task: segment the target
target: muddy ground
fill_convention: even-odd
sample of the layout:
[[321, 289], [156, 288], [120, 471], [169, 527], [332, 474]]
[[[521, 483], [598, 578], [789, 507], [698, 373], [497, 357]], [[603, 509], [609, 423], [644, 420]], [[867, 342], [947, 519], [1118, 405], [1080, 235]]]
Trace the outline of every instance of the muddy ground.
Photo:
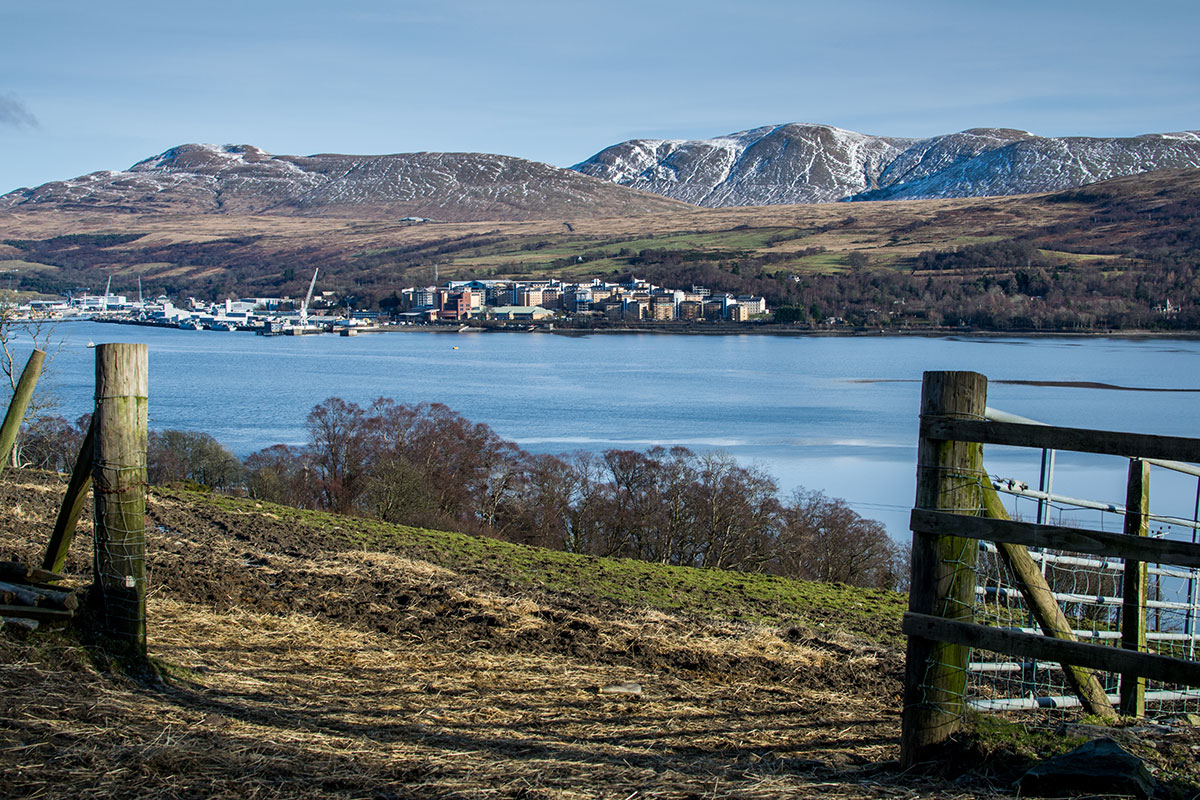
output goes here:
[[[152, 492], [149, 508], [149, 647], [166, 680], [114, 677], [66, 635], [0, 636], [0, 773], [6, 797], [634, 798], [931, 797], [1011, 797], [1010, 774], [984, 770], [959, 779], [901, 772], [896, 768], [902, 652], [832, 626], [771, 628], [597, 602], [578, 594], [542, 592], [497, 581], [484, 570], [456, 571], [406, 553], [348, 548], [343, 538], [254, 509], [229, 510]], [[11, 472], [0, 487], [0, 557], [38, 561], [63, 489], [57, 478]], [[89, 581], [90, 537], [85, 523], [66, 570]], [[1184, 731], [1163, 745], [1178, 757], [1194, 758], [1200, 739]], [[600, 693], [600, 686], [638, 683], [642, 695]]]

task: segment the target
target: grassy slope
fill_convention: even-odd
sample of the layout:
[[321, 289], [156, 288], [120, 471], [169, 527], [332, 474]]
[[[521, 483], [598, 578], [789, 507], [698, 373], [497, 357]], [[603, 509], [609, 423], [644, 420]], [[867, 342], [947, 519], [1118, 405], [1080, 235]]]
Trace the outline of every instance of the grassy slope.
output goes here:
[[[632, 608], [669, 613], [675, 624], [731, 623], [745, 630], [769, 630], [805, 647], [830, 648], [848, 661], [869, 652], [896, 658], [905, 646], [898, 627], [908, 599], [900, 593], [785, 579], [757, 574], [675, 567], [630, 560], [583, 556], [448, 532], [428, 530], [262, 504], [237, 498], [181, 492], [162, 492], [180, 502], [251, 515], [269, 513], [301, 534], [306, 529], [344, 542], [349, 547], [385, 551], [411, 560], [437, 565], [460, 575], [480, 576], [504, 593], [523, 591], [561, 605], [603, 603], [614, 609]], [[976, 777], [957, 782], [974, 790], [969, 796], [988, 796], [987, 787], [1004, 785], [1021, 775], [1031, 762], [1068, 751], [1098, 736], [1111, 736], [1155, 766], [1164, 785], [1164, 797], [1190, 796], [1199, 776], [1175, 741], [1150, 744], [1122, 731], [1074, 724], [1057, 730], [1030, 718], [1015, 722], [998, 715], [973, 715], [967, 724], [969, 731], [955, 746], [963, 748], [950, 772], [974, 768]], [[801, 681], [810, 688], [828, 681], [843, 692], [857, 685], [867, 704], [883, 703], [889, 714], [899, 712], [898, 695], [885, 696], [899, 687], [880, 686], [874, 680], [840, 681], [826, 668], [813, 670]], [[936, 783], [921, 790], [930, 797], [945, 790]], [[694, 635], [685, 624], [677, 632], [682, 640]], [[727, 645], [732, 651], [740, 647], [731, 639]]]
[[[926, 797], [991, 797], [883, 771], [896, 750], [898, 651], [887, 643], [896, 632], [901, 597], [734, 574], [575, 556], [454, 534], [395, 526], [186, 491], [154, 489], [148, 509], [149, 650], [169, 679], [165, 686], [130, 681], [98, 669], [69, 637], [41, 634], [17, 641], [0, 632], [0, 782], [15, 796], [511, 798], [525, 800], [625, 797], [693, 798], [878, 797], [881, 779], [898, 798], [921, 786]], [[36, 559], [63, 488], [59, 478], [9, 471], [0, 482], [0, 549]], [[67, 572], [87, 580], [90, 543], [84, 529], [71, 552]], [[640, 697], [606, 696], [597, 687], [627, 681], [643, 686]]]
[[900, 643], [899, 620], [907, 606], [907, 596], [894, 592], [794, 580], [759, 574], [669, 566], [628, 559], [597, 558], [454, 533], [400, 526], [367, 519], [350, 520], [335, 515], [262, 504], [228, 496], [167, 491], [163, 494], [198, 505], [251, 514], [267, 511], [301, 531], [308, 528], [343, 541], [346, 546], [383, 550], [465, 573], [486, 575], [490, 583], [520, 587], [546, 593], [572, 595], [624, 605], [680, 613], [699, 618], [717, 618], [770, 626], [807, 625], [836, 628], [891, 647]]
[[[100, 671], [68, 636], [40, 634], [21, 641], [0, 633], [0, 780], [14, 796], [171, 797], [508, 798], [526, 800], [623, 797], [694, 798], [888, 797], [989, 798], [1004, 796], [1009, 766], [1078, 742], [1079, 733], [1034, 735], [1006, 724], [969, 742], [973, 776], [954, 781], [894, 769], [898, 733], [901, 595], [739, 574], [582, 557], [455, 534], [396, 526], [180, 490], [153, 489], [149, 503], [150, 648], [170, 680], [150, 685]], [[0, 483], [0, 549], [35, 559], [63, 491], [58, 476], [8, 471]], [[1172, 735], [1152, 758], [1164, 768], [1189, 764], [1187, 740]], [[86, 526], [71, 553], [67, 571], [86, 580], [90, 555]], [[625, 680], [643, 685], [639, 698], [603, 695], [597, 687]], [[1191, 777], [1172, 777], [1172, 798], [1195, 791]]]

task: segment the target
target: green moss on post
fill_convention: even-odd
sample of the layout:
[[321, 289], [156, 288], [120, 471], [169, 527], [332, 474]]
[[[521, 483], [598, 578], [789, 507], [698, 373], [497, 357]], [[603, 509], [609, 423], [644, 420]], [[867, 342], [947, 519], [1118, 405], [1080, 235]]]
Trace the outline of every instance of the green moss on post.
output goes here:
[[93, 434], [94, 456], [92, 471], [95, 514], [95, 585], [105, 635], [132, 661], [144, 661], [146, 652], [145, 601], [145, 518], [146, 496], [148, 361], [146, 344], [103, 344], [96, 347], [96, 397]]
[[42, 369], [45, 357], [44, 351], [36, 349], [32, 352], [20, 377], [3, 422], [0, 426], [0, 472], [2, 472], [10, 456]]
[[[905, 767], [927, 760], [957, 728], [963, 715], [970, 648], [911, 636], [908, 641], [901, 747], [901, 760]], [[917, 533], [913, 538], [909, 611], [963, 621], [972, 622], [978, 543], [961, 537]], [[980, 444], [921, 438], [918, 447], [916, 508], [976, 515], [983, 506], [982, 448]], [[987, 377], [973, 372], [925, 372], [923, 382], [920, 415], [983, 420], [986, 407]]]

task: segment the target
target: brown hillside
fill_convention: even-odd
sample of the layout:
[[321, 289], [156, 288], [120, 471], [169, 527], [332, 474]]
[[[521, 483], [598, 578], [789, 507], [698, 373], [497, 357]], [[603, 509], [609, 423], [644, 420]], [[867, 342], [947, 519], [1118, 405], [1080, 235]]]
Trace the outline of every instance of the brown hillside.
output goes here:
[[[896, 769], [902, 659], [897, 632], [898, 598], [859, 590], [811, 585], [813, 602], [791, 605], [754, 596], [751, 576], [694, 570], [745, 592], [744, 602], [720, 601], [724, 612], [703, 614], [608, 599], [585, 578], [555, 590], [539, 551], [224, 498], [155, 490], [148, 505], [149, 649], [166, 680], [133, 680], [104, 670], [70, 636], [40, 632], [21, 638], [0, 630], [0, 776], [6, 797], [62, 797], [613, 798], [993, 798], [1007, 796], [1013, 757], [978, 750], [953, 770], [924, 776]], [[35, 560], [64, 485], [58, 476], [17, 471], [0, 482], [0, 544], [6, 554]], [[1177, 729], [1149, 740], [1176, 790], [1200, 735]], [[90, 558], [86, 525], [68, 560], [67, 572], [86, 581]], [[646, 565], [637, 581], [651, 598], [656, 566]], [[599, 688], [635, 682], [641, 695], [603, 693]], [[514, 569], [525, 556], [538, 579], [518, 578]]]
[[122, 213], [155, 214], [258, 215], [392, 220], [413, 216], [448, 221], [540, 219], [550, 217], [567, 219], [645, 213], [682, 208], [685, 204], [544, 164], [512, 157], [475, 153], [412, 153], [370, 156], [330, 154], [307, 156], [276, 156], [249, 145], [190, 144], [178, 146], [121, 171], [104, 171], [0, 195], [0, 209], [59, 210], [75, 213], [98, 210]]
[[[569, 220], [560, 216], [536, 221], [413, 223], [364, 219], [224, 214], [160, 214], [16, 208], [0, 215], [0, 267], [15, 270], [20, 290], [52, 292], [96, 283], [112, 274], [114, 289], [130, 292], [140, 276], [146, 291], [205, 296], [302, 294], [313, 267], [321, 268], [321, 288], [355, 296], [361, 307], [370, 307], [403, 286], [431, 282], [436, 264], [440, 278], [531, 276], [585, 277], [633, 273], [666, 281], [674, 273], [661, 265], [675, 253], [687, 264], [708, 264], [704, 279], [715, 289], [773, 292], [776, 304], [796, 302], [783, 286], [728, 277], [731, 270], [748, 260], [755, 275], [776, 280], [849, 274], [855, 257], [879, 274], [908, 276], [926, 251], [950, 251], [973, 244], [1019, 239], [1041, 249], [1048, 270], [1061, 266], [1078, 278], [1151, 266], [1158, 270], [1150, 281], [1164, 286], [1147, 302], [1180, 301], [1186, 291], [1169, 283], [1167, 270], [1153, 259], [1182, 258], [1195, 247], [1200, 191], [1200, 169], [1143, 174], [1051, 195], [967, 199], [705, 209], [677, 208], [650, 214]], [[635, 257], [649, 250], [659, 253], [657, 268]], [[962, 281], [962, 275], [950, 269], [934, 276], [940, 281]], [[89, 240], [114, 235], [115, 241]]]
[[[150, 505], [150, 651], [172, 678], [165, 684], [137, 683], [99, 671], [66, 638], [36, 634], [20, 642], [0, 632], [0, 775], [7, 796], [448, 798], [910, 796], [914, 786], [930, 797], [992, 796], [895, 774], [885, 763], [896, 753], [900, 653], [838, 626], [778, 628], [628, 606], [507, 583], [479, 568], [452, 569], [392, 547], [350, 547], [339, 526], [305, 524], [298, 515], [154, 493]], [[41, 474], [17, 473], [1, 486], [0, 540], [6, 553], [35, 556], [29, 533], [49, 520], [62, 484]], [[87, 574], [87, 536], [73, 550], [69, 573]], [[598, 686], [638, 682], [642, 696], [600, 694]]]

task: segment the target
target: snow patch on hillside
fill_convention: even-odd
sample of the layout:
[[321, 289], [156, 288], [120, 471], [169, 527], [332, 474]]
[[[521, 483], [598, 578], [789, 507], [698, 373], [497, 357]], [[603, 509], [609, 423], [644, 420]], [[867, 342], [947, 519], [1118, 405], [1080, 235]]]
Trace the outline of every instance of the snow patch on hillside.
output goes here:
[[633, 140], [612, 146], [571, 168], [604, 180], [709, 207], [826, 202], [848, 199], [906, 199], [1014, 194], [1063, 189], [1120, 176], [1160, 169], [1200, 166], [1200, 132], [1190, 131], [1111, 139], [1079, 137], [1046, 138], [1018, 129], [980, 128], [920, 140], [873, 136], [821, 124], [798, 123], [765, 127], [708, 139]]

